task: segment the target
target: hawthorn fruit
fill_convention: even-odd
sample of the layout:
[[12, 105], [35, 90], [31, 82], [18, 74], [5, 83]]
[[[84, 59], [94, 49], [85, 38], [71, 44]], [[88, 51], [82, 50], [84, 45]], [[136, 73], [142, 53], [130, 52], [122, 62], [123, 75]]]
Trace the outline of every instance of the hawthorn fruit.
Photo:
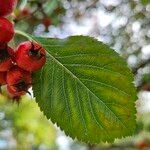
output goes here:
[[17, 3], [17, 0], [0, 0], [0, 17], [4, 17], [12, 13]]
[[8, 92], [14, 96], [14, 97], [19, 96], [21, 96], [27, 93], [29, 88], [31, 87], [32, 81], [31, 77], [31, 73], [26, 71], [22, 69], [17, 66], [15, 66], [11, 68], [7, 73], [6, 82], [7, 80], [7, 86]]
[[[7, 19], [2, 17], [0, 17], [0, 44], [7, 43], [13, 38], [14, 34], [14, 27], [12, 23]], [[1, 6], [0, 8], [1, 10]]]
[[15, 55], [16, 58], [15, 59], [16, 62], [19, 67], [27, 71], [32, 72], [36, 71], [42, 68], [46, 61], [46, 52], [44, 48], [40, 45], [37, 43], [29, 41], [28, 41], [21, 43], [18, 48]]

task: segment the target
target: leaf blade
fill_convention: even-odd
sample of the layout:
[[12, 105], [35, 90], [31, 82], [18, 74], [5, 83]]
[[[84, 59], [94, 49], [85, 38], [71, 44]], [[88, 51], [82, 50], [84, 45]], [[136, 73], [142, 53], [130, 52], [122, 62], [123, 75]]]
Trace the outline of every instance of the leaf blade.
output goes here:
[[[118, 54], [105, 45], [89, 37], [75, 36], [63, 40], [53, 39], [33, 38], [42, 44], [46, 49], [48, 53], [48, 59], [46, 64], [43, 69], [34, 75], [34, 80], [42, 82], [37, 85], [33, 85], [33, 88], [36, 99], [39, 106], [46, 116], [63, 129], [67, 135], [85, 142], [97, 143], [101, 141], [105, 141], [112, 142], [114, 139], [133, 134], [136, 125], [135, 116], [136, 111], [135, 108], [136, 92], [132, 82], [133, 81], [133, 77], [124, 60], [119, 57]], [[118, 62], [121, 64], [114, 67], [112, 64]], [[95, 138], [95, 129], [98, 135]], [[70, 56], [71, 60], [67, 61]], [[41, 86], [45, 84], [45, 88]], [[83, 55], [87, 55], [84, 58]], [[129, 126], [126, 126], [128, 122]], [[63, 119], [60, 118], [62, 115]]]

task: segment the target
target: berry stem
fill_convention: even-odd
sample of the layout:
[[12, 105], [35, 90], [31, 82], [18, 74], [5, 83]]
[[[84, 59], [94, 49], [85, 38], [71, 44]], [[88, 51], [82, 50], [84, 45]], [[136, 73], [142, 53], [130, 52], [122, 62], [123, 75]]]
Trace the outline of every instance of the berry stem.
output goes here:
[[34, 41], [29, 35], [19, 30], [15, 30], [15, 34], [21, 35], [25, 37], [30, 40]]

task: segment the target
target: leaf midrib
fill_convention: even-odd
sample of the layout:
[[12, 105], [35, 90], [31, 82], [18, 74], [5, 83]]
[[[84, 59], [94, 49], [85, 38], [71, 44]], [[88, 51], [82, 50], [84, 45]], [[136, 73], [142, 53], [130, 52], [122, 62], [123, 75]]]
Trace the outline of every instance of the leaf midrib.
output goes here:
[[47, 52], [47, 53], [49, 56], [51, 58], [59, 65], [64, 68], [67, 73], [69, 74], [81, 84], [94, 96], [100, 100], [105, 106], [108, 110], [109, 109], [110, 112], [113, 113], [113, 114], [122, 125], [124, 127], [128, 130], [127, 126], [124, 125], [124, 124], [112, 110], [103, 102], [105, 101], [103, 101], [89, 89], [83, 82], [78, 79], [76, 75], [75, 75], [66, 67], [57, 60], [54, 56]]

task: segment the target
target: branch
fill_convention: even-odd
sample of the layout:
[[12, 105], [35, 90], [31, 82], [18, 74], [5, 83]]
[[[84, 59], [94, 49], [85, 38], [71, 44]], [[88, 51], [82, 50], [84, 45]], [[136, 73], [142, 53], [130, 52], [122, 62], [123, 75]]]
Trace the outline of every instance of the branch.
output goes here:
[[150, 83], [141, 83], [137, 88], [138, 91], [150, 91]]
[[97, 2], [99, 2], [99, 0], [94, 0], [90, 5], [85, 8], [88, 9], [96, 6]]
[[133, 68], [133, 72], [132, 70], [133, 74], [137, 74], [137, 73], [139, 69], [144, 67], [148, 64], [150, 63], [150, 58], [140, 63], [137, 67]]

